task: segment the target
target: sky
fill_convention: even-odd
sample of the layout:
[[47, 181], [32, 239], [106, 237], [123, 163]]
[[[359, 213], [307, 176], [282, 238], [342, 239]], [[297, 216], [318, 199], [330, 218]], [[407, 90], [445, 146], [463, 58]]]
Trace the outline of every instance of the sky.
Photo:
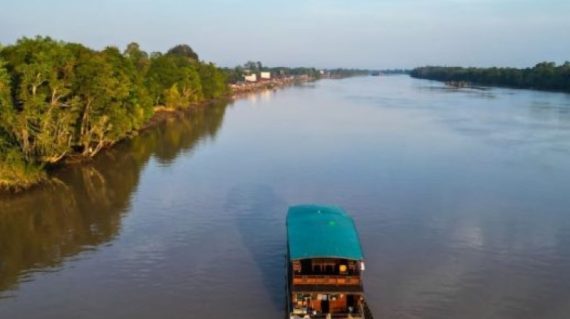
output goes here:
[[130, 42], [138, 42], [145, 51], [165, 51], [176, 44], [187, 43], [204, 59], [223, 66], [234, 66], [251, 60], [272, 66], [312, 66], [320, 68], [344, 67], [377, 69], [396, 68], [408, 68], [427, 65], [492, 66], [528, 67], [542, 61], [563, 62], [570, 59], [570, 0], [240, 0], [34, 0], [0, 0], [0, 43], [7, 46], [23, 36], [45, 35], [60, 40], [82, 43], [97, 50], [112, 45], [123, 48]]

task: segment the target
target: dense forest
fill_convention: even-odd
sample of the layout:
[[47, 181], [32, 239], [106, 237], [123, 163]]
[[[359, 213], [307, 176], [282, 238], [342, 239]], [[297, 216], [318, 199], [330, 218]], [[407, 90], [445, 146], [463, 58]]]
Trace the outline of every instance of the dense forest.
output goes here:
[[411, 77], [451, 82], [467, 82], [475, 84], [519, 88], [570, 92], [570, 62], [558, 65], [552, 62], [544, 62], [538, 64], [531, 68], [520, 69], [514, 68], [473, 68], [451, 67], [442, 67], [430, 66], [417, 68], [411, 71]]
[[117, 47], [108, 47], [100, 51], [88, 48], [80, 44], [56, 41], [48, 37], [21, 38], [15, 44], [0, 48], [0, 188], [17, 189], [32, 185], [45, 178], [45, 169], [69, 157], [89, 158], [94, 156], [104, 148], [134, 134], [148, 122], [158, 107], [170, 109], [182, 109], [201, 102], [218, 98], [228, 94], [227, 74], [213, 64], [200, 61], [198, 55], [187, 45], [178, 45], [165, 53], [155, 52], [150, 54], [142, 50], [137, 43], [130, 43], [122, 53]]

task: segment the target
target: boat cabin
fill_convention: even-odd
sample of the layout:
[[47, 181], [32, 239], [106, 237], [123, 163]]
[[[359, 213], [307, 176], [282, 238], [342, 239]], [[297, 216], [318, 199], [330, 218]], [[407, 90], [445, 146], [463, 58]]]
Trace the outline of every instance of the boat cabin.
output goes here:
[[348, 214], [339, 207], [314, 205], [290, 206], [287, 217], [287, 262], [288, 278], [287, 305], [290, 318], [365, 318], [365, 307], [362, 274], [364, 267], [363, 256], [359, 239], [353, 220]]

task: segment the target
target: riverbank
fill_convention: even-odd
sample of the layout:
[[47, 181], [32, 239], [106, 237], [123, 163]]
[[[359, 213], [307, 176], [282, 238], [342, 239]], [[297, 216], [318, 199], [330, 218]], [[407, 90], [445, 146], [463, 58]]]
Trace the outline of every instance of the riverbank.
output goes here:
[[0, 154], [0, 193], [15, 193], [29, 189], [48, 180], [48, 173], [40, 166], [33, 165], [28, 163], [23, 159], [22, 154], [13, 150], [9, 150]]
[[[131, 135], [106, 146], [94, 157], [83, 156], [80, 154], [70, 154], [64, 158], [59, 162], [52, 165], [46, 165], [40, 166], [28, 164], [20, 158], [13, 158], [8, 165], [0, 165], [0, 193], [15, 194], [25, 192], [39, 186], [50, 182], [50, 175], [55, 171], [61, 169], [65, 169], [73, 165], [80, 165], [91, 162], [94, 158], [104, 153], [113, 149], [116, 145], [131, 139], [146, 131], [154, 129], [161, 124], [167, 121], [188, 116], [193, 112], [220, 101], [219, 99], [196, 104], [194, 104], [186, 108], [178, 108], [174, 109], [161, 106], [155, 107], [154, 114], [144, 125]], [[8, 154], [7, 159], [12, 155]], [[5, 163], [9, 161], [2, 162]]]
[[552, 62], [544, 62], [536, 64], [535, 67], [519, 69], [515, 68], [496, 68], [498, 67], [486, 68], [440, 67], [436, 66], [420, 67], [411, 71], [410, 75], [415, 78], [440, 81], [454, 87], [462, 87], [479, 88], [483, 86], [503, 87], [508, 88], [540, 90], [545, 91], [570, 93], [570, 62], [558, 65]]
[[[284, 88], [293, 85], [317, 80], [307, 76], [292, 76], [250, 83], [245, 83], [229, 84], [229, 94], [221, 98], [195, 103], [185, 107], [174, 108], [162, 106], [155, 106], [153, 109], [153, 114], [139, 129], [128, 136], [104, 147], [101, 151], [101, 153], [111, 150], [114, 146], [132, 138], [140, 134], [145, 131], [154, 129], [162, 123], [171, 120], [189, 116], [197, 110], [208, 107], [216, 103], [234, 100], [242, 98], [247, 95], [256, 94], [268, 90], [275, 90]], [[0, 165], [0, 193], [19, 193], [24, 192], [42, 184], [49, 183], [51, 173], [56, 170], [63, 169], [70, 165], [80, 165], [92, 161], [94, 157], [83, 156], [79, 154], [69, 154], [59, 162], [52, 165], [36, 166], [28, 164], [20, 159], [16, 158], [12, 159], [13, 165]], [[8, 153], [7, 157], [12, 156]]]
[[162, 112], [155, 113], [155, 106], [162, 105], [169, 109], [185, 109], [193, 105], [223, 98], [229, 94], [226, 72], [212, 63], [201, 60], [188, 44], [180, 44], [163, 53], [148, 54], [135, 42], [130, 43], [122, 52], [118, 47], [109, 46], [102, 50], [95, 50], [77, 43], [70, 43], [40, 36], [33, 38], [21, 38], [14, 44], [0, 47], [0, 188], [15, 191], [27, 189], [45, 179], [48, 171], [71, 162], [81, 162], [94, 157], [101, 151], [134, 136], [163, 116]]
[[258, 93], [262, 91], [283, 88], [288, 86], [316, 80], [315, 78], [305, 75], [300, 76], [293, 76], [281, 77], [268, 80], [263, 80], [255, 82], [242, 82], [231, 84], [229, 86], [232, 93], [232, 98], [238, 98], [244, 95], [254, 93]]

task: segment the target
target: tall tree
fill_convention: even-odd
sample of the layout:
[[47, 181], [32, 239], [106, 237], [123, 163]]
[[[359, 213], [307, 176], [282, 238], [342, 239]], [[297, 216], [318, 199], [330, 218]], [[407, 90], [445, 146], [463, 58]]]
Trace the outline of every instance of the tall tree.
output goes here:
[[45, 174], [40, 166], [36, 165], [27, 161], [14, 140], [9, 128], [14, 116], [9, 75], [7, 71], [4, 67], [4, 63], [0, 58], [0, 188], [17, 189], [20, 187], [28, 186], [33, 184], [44, 178]]
[[145, 51], [141, 50], [139, 44], [135, 42], [130, 42], [124, 52], [124, 54], [132, 63], [136, 68], [139, 73], [144, 76], [148, 70], [150, 63], [149, 55]]
[[219, 70], [213, 63], [209, 63], [207, 64], [201, 64], [199, 68], [200, 77], [201, 81], [203, 94], [204, 98], [209, 99], [213, 99], [221, 97], [227, 93], [227, 79], [224, 73]]
[[[149, 92], [156, 104], [161, 104], [171, 108], [182, 107], [187, 107], [189, 104], [199, 102], [203, 100], [202, 86], [200, 77], [196, 68], [197, 63], [189, 60], [183, 57], [168, 54], [160, 56], [151, 60], [151, 65], [146, 78], [146, 82]], [[168, 95], [168, 102], [166, 98]]]
[[177, 45], [169, 50], [168, 50], [167, 54], [179, 56], [184, 57], [197, 61], [199, 60], [198, 54], [188, 45], [186, 44], [179, 44], [181, 45]]
[[37, 159], [42, 162], [53, 163], [58, 161], [70, 151], [73, 135], [73, 124], [77, 115], [74, 108], [70, 88], [76, 61], [64, 44], [45, 38], [38, 37], [34, 39], [21, 39], [16, 45], [5, 48], [2, 52], [2, 56], [6, 59], [8, 69], [12, 74], [12, 93], [15, 98], [16, 103], [11, 111], [7, 110], [6, 114], [12, 119], [6, 124], [9, 132], [15, 136], [24, 154], [28, 160]]

